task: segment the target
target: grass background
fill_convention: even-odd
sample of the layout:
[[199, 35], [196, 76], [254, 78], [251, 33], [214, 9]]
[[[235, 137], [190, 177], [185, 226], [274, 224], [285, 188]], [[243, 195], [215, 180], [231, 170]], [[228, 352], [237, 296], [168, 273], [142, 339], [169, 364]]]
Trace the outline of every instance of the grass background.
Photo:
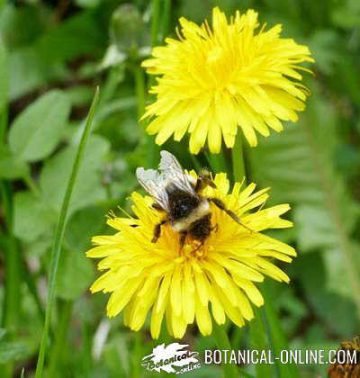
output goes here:
[[[0, 169], [1, 191], [0, 234], [1, 325], [0, 334], [0, 377], [19, 377], [23, 368], [25, 377], [33, 377], [43, 327], [47, 282], [53, 237], [67, 183], [95, 87], [101, 86], [99, 102], [93, 124], [93, 128], [71, 200], [59, 267], [58, 283], [45, 371], [48, 377], [149, 377], [138, 362], [156, 345], [149, 337], [148, 325], [137, 335], [123, 327], [121, 316], [109, 321], [105, 316], [106, 295], [89, 296], [88, 287], [97, 275], [94, 263], [84, 257], [92, 235], [111, 232], [105, 225], [105, 214], [119, 205], [129, 210], [128, 194], [137, 187], [134, 172], [137, 166], [155, 166], [158, 161], [158, 150], [145, 135], [138, 121], [147, 100], [146, 88], [150, 83], [138, 64], [148, 55], [151, 44], [159, 44], [165, 35], [173, 35], [179, 16], [200, 22], [209, 16], [215, 3], [229, 14], [251, 7], [259, 11], [261, 21], [271, 25], [283, 23], [284, 34], [310, 46], [316, 60], [314, 75], [306, 78], [312, 94], [298, 124], [288, 124], [284, 133], [261, 139], [260, 147], [245, 150], [246, 166], [249, 175], [260, 187], [271, 186], [272, 204], [287, 202], [292, 206], [290, 217], [297, 225], [294, 229], [273, 234], [298, 248], [299, 256], [290, 266], [284, 267], [292, 279], [290, 285], [268, 284], [266, 290], [272, 310], [291, 348], [336, 348], [340, 342], [359, 334], [360, 294], [359, 210], [360, 194], [360, 65], [360, 2], [353, 0], [316, 2], [309, 0], [180, 1], [160, 0], [131, 2], [91, 0], [29, 1], [0, 2]], [[256, 319], [252, 326], [241, 329], [226, 325], [233, 348], [248, 348], [255, 345], [270, 345], [269, 334]], [[211, 166], [216, 172], [231, 165], [231, 152], [223, 149], [222, 158], [214, 160], [202, 153], [196, 161], [188, 154], [185, 140], [181, 145], [170, 142], [164, 147], [174, 152], [185, 167]], [[201, 337], [192, 327], [185, 338], [196, 351], [215, 347], [214, 337]], [[300, 366], [291, 373], [294, 377], [325, 377], [327, 366]], [[285, 374], [272, 367], [247, 367], [244, 371], [254, 377], [276, 377]], [[191, 377], [219, 377], [222, 373], [218, 366], [203, 367]], [[161, 341], [170, 341], [164, 332]]]

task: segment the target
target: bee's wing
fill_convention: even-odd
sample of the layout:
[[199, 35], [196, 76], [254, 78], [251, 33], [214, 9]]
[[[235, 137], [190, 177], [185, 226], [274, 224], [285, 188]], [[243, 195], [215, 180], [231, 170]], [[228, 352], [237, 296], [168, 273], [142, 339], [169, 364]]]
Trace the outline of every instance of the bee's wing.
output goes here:
[[157, 171], [153, 169], [149, 169], [145, 170], [142, 166], [136, 169], [136, 176], [138, 181], [142, 186], [156, 201], [164, 210], [168, 210], [168, 197], [167, 193], [165, 189], [165, 182], [162, 176]]
[[160, 152], [161, 158], [159, 168], [165, 178], [178, 188], [190, 193], [195, 194], [194, 188], [190, 180], [190, 176], [185, 173], [175, 156], [167, 151], [163, 150]]
[[165, 150], [160, 151], [161, 158], [159, 166], [159, 170], [164, 171], [172, 171], [183, 172], [183, 170], [180, 164], [174, 155], [169, 152]]

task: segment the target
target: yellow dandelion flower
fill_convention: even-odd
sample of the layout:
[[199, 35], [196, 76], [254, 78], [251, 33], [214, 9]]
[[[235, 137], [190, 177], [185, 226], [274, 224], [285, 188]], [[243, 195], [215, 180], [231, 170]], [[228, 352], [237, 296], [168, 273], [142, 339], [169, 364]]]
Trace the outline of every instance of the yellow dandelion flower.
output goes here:
[[223, 137], [226, 146], [232, 149], [239, 126], [251, 146], [257, 146], [257, 132], [267, 137], [272, 129], [279, 132], [283, 129], [282, 121], [297, 121], [298, 117], [297, 112], [304, 110], [304, 104], [308, 91], [300, 82], [302, 77], [298, 70], [307, 70], [299, 65], [303, 62], [313, 62], [308, 47], [298, 44], [292, 39], [280, 37], [281, 25], [277, 25], [265, 31], [265, 24], [259, 30], [258, 14], [252, 9], [241, 15], [239, 11], [228, 21], [224, 13], [215, 7], [212, 16], [212, 29], [206, 22], [200, 26], [183, 18], [179, 19], [180, 25], [179, 40], [167, 38], [165, 46], [157, 47], [153, 49], [151, 58], [142, 63], [150, 74], [159, 75], [157, 83], [150, 91], [156, 95], [156, 101], [148, 106], [144, 118], [152, 118], [147, 130], [151, 134], [157, 134], [156, 143], [162, 145], [172, 134], [175, 141], [180, 141], [188, 131], [190, 135], [190, 151], [196, 155], [207, 141], [211, 153], [220, 152]]
[[243, 188], [241, 183], [236, 183], [231, 190], [226, 174], [220, 172], [214, 179], [217, 188], [206, 187], [203, 191], [204, 196], [214, 197], [219, 199], [240, 218], [245, 227], [238, 224], [228, 215], [211, 203], [211, 219], [213, 230], [199, 249], [199, 241], [187, 239], [181, 249], [179, 235], [170, 225], [164, 225], [157, 243], [151, 243], [155, 226], [161, 220], [162, 214], [152, 207], [153, 199], [135, 192], [131, 196], [135, 218], [112, 217], [107, 223], [117, 231], [114, 235], [94, 236], [93, 241], [96, 246], [87, 252], [88, 257], [101, 259], [98, 265], [98, 269], [106, 272], [98, 278], [90, 288], [93, 293], [101, 291], [111, 293], [107, 306], [107, 316], [113, 317], [124, 311], [124, 324], [136, 332], [142, 328], [149, 312], [151, 334], [153, 338], [158, 338], [164, 317], [169, 333], [177, 338], [182, 338], [189, 324], [196, 323], [202, 335], [209, 335], [212, 331], [212, 319], [219, 324], [224, 324], [227, 317], [239, 327], [254, 316], [251, 303], [257, 306], [263, 305], [263, 298], [255, 283], [263, 281], [265, 276], [288, 283], [289, 277], [271, 261], [275, 259], [286, 262], [291, 262], [296, 253], [292, 247], [262, 233], [266, 229], [292, 227], [292, 222], [280, 218], [290, 207], [285, 204], [272, 207], [266, 209], [262, 207], [268, 198], [268, 188], [255, 192], [255, 185], [251, 184]]

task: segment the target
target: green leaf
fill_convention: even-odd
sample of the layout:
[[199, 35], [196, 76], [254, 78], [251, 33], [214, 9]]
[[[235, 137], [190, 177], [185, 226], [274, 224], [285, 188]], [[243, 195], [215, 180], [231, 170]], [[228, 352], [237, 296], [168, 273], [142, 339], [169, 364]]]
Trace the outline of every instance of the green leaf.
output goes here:
[[[302, 286], [310, 303], [311, 309], [322, 319], [325, 324], [326, 328], [335, 333], [341, 335], [352, 335], [357, 332], [358, 322], [356, 316], [356, 307], [349, 299], [328, 290], [326, 277], [327, 273], [325, 267], [323, 256], [328, 254], [310, 253], [299, 257], [296, 262], [298, 275]], [[340, 278], [344, 278], [344, 274]]]
[[30, 45], [43, 31], [46, 26], [49, 22], [50, 10], [44, 7], [34, 6], [28, 6], [25, 4], [19, 7], [15, 2], [6, 2], [5, 6], [1, 9], [0, 18], [0, 31], [2, 38], [6, 45], [11, 47], [12, 50], [20, 47], [21, 46]]
[[360, 314], [360, 275], [352, 245], [351, 234], [354, 228], [359, 212], [359, 204], [354, 201], [349, 194], [342, 178], [335, 169], [334, 158], [337, 145], [336, 124], [337, 119], [332, 104], [328, 103], [315, 88], [314, 92], [309, 100], [308, 107], [299, 124], [295, 125], [286, 125], [285, 130], [281, 133], [262, 140], [260, 147], [251, 150], [251, 160], [255, 181], [264, 186], [270, 186], [272, 190], [272, 198], [275, 203], [288, 202], [294, 205], [293, 213], [297, 230], [297, 238], [300, 253], [319, 249], [325, 253], [333, 253], [338, 254], [337, 263], [345, 267], [346, 274], [340, 276], [332, 270], [328, 271], [327, 279], [333, 289], [338, 293], [344, 295], [346, 289], [346, 295], [356, 303]]
[[311, 51], [313, 52], [316, 63], [320, 70], [326, 74], [331, 74], [334, 70], [336, 64], [342, 57], [340, 49], [335, 48], [342, 43], [338, 35], [335, 31], [331, 30], [323, 29], [325, 30], [318, 30], [314, 33], [309, 41], [309, 46]]
[[[225, 326], [221, 326], [215, 323], [214, 322], [213, 329], [213, 337], [214, 337], [217, 348], [217, 349], [226, 350], [224, 349], [231, 350], [232, 348], [228, 337], [227, 330], [225, 330]], [[230, 378], [235, 378], [239, 376], [238, 369], [239, 368], [235, 365], [229, 364], [223, 364], [222, 367], [223, 372], [225, 377]]]
[[50, 65], [57, 62], [65, 62], [83, 55], [94, 56], [100, 55], [106, 44], [107, 36], [101, 28], [101, 24], [91, 11], [77, 13], [73, 16], [68, 18], [48, 32], [43, 35], [37, 42], [36, 47], [43, 61]]
[[58, 277], [56, 291], [58, 297], [67, 300], [74, 300], [87, 290], [93, 280], [95, 275], [92, 263], [80, 250], [76, 251], [64, 251], [60, 259]]
[[0, 328], [0, 340], [2, 340], [3, 339], [7, 332], [5, 328]]
[[60, 90], [51, 91], [44, 95], [29, 106], [15, 119], [9, 133], [9, 143], [11, 151], [22, 159], [29, 162], [41, 160], [53, 152], [60, 140], [63, 129], [67, 121], [70, 111], [70, 103], [66, 95]]
[[[262, 320], [262, 313], [261, 309], [254, 307], [255, 318], [251, 320], [249, 324], [250, 336], [250, 346], [252, 349], [263, 350], [270, 349], [269, 347], [270, 343], [269, 342], [267, 333]], [[256, 375], [259, 377], [266, 377], [271, 376], [274, 368], [270, 365], [266, 364], [257, 364], [255, 367]]]
[[[25, 251], [28, 256], [37, 257], [42, 256], [49, 253], [51, 248], [52, 242], [52, 233], [46, 232], [38, 237], [36, 240], [26, 245], [26, 251]], [[52, 230], [49, 226], [48, 230]]]
[[3, 364], [12, 361], [16, 361], [22, 359], [26, 357], [29, 351], [27, 345], [22, 342], [0, 342], [0, 364]]
[[11, 100], [15, 100], [34, 89], [46, 83], [46, 70], [43, 68], [39, 58], [34, 49], [28, 47], [9, 53], [9, 69], [10, 73], [9, 77], [10, 85], [9, 95]]
[[[349, 295], [349, 280], [344, 278], [347, 274], [346, 266], [344, 266], [342, 256], [340, 251], [335, 249], [329, 249], [323, 256], [325, 266], [327, 274], [332, 278], [328, 280], [327, 279], [326, 284], [327, 289], [331, 292], [341, 294], [342, 296], [352, 298], [352, 295]], [[359, 257], [360, 245], [356, 242], [351, 242], [348, 247], [354, 258], [351, 263], [356, 267], [360, 267], [360, 255]]]
[[[262, 286], [262, 290], [264, 297], [265, 302], [265, 306], [261, 309], [262, 313], [269, 337], [269, 340], [272, 347], [275, 355], [279, 356], [282, 350], [289, 349], [285, 334], [282, 328], [280, 320], [274, 308], [273, 298], [275, 297], [275, 293], [273, 290], [272, 285], [266, 282]], [[294, 378], [298, 378], [299, 374], [297, 366], [294, 364], [283, 364], [276, 359], [275, 364], [280, 377], [282, 378], [286, 378], [290, 377]]]
[[73, 214], [71, 218], [69, 219], [67, 231], [65, 235], [65, 240], [69, 248], [79, 251], [84, 251], [91, 246], [91, 237], [94, 235], [98, 235], [102, 233], [106, 222], [104, 211], [104, 209], [100, 207], [96, 207], [92, 206], [80, 210]]
[[[110, 146], [106, 140], [98, 136], [92, 136], [89, 141], [88, 150], [78, 174], [77, 185], [75, 186], [70, 205], [70, 213], [87, 206], [93, 204], [106, 198], [105, 188], [101, 184], [101, 179], [99, 170], [102, 166]], [[41, 172], [40, 179], [40, 186], [44, 200], [48, 204], [58, 212], [61, 206], [67, 183], [70, 174], [73, 161], [77, 149], [74, 145], [64, 149], [46, 162]]]
[[16, 192], [14, 200], [14, 234], [23, 241], [32, 242], [39, 238], [42, 235], [46, 233], [51, 232], [56, 220], [56, 213], [40, 199], [30, 192]]
[[331, 16], [333, 23], [337, 26], [339, 26], [347, 29], [351, 29], [355, 27], [360, 25], [360, 3], [356, 0], [348, 0], [340, 2], [338, 6], [333, 9]]
[[29, 168], [26, 162], [22, 161], [15, 155], [11, 153], [7, 146], [0, 146], [0, 178], [7, 179], [14, 179], [23, 177], [29, 174]]

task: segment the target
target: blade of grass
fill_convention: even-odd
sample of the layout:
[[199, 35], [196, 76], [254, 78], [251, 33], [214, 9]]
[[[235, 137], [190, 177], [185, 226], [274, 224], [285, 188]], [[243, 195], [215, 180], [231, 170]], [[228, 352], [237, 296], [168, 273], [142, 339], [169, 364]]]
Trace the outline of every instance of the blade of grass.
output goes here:
[[41, 378], [43, 375], [43, 371], [50, 327], [52, 312], [55, 301], [55, 295], [56, 281], [61, 250], [66, 224], [68, 211], [73, 190], [75, 185], [78, 172], [85, 152], [85, 148], [91, 132], [92, 124], [99, 98], [99, 89], [97, 88], [89, 111], [85, 126], [73, 165], [71, 173], [63, 201], [57, 226], [55, 232], [51, 258], [51, 263], [49, 277], [49, 284], [46, 307], [45, 314], [45, 319], [40, 347], [36, 369], [35, 378]]
[[59, 306], [59, 314], [60, 312], [58, 323], [56, 329], [56, 333], [49, 364], [48, 375], [49, 377], [53, 378], [62, 376], [62, 368], [66, 366], [65, 362], [67, 358], [67, 353], [69, 350], [66, 345], [73, 307], [73, 301], [60, 301]]

